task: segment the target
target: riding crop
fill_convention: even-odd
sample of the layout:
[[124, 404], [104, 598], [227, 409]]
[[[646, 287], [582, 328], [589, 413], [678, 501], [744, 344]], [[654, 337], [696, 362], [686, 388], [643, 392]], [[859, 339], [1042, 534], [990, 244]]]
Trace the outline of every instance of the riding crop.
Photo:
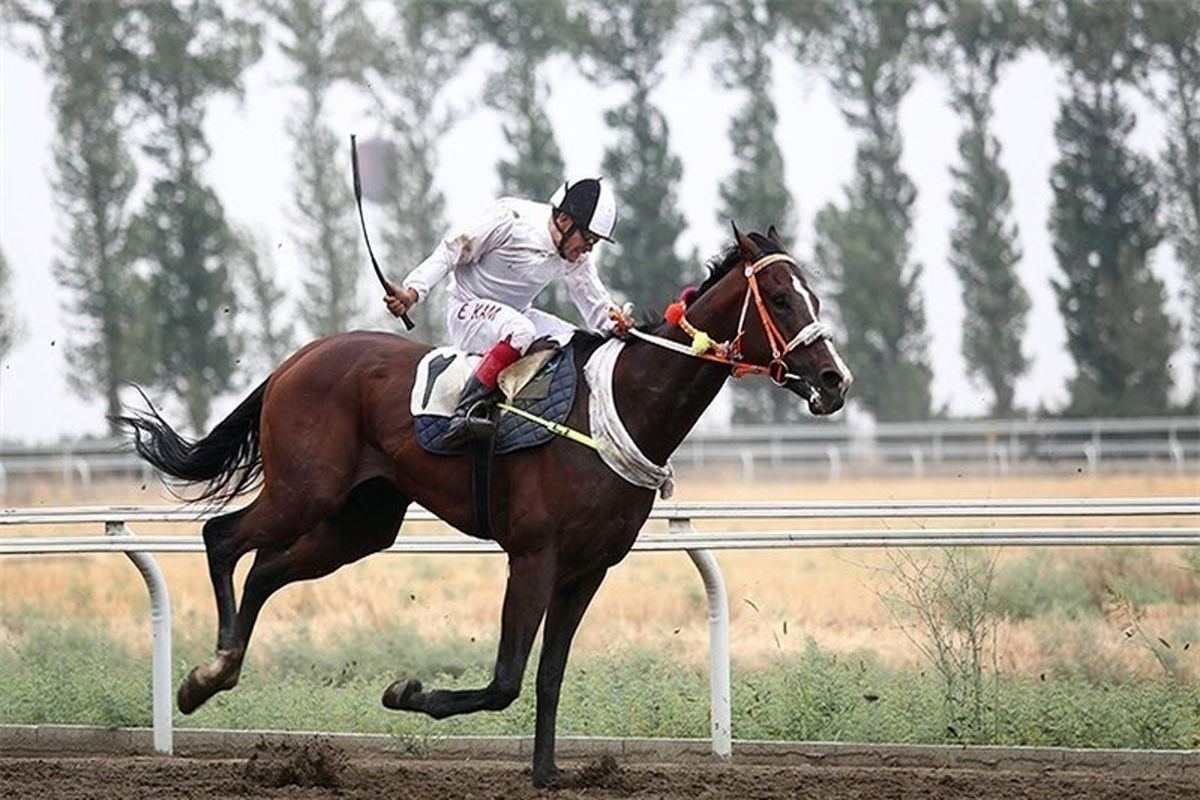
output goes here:
[[[362, 194], [360, 174], [356, 143], [356, 134], [351, 134], [351, 146], [353, 181], [354, 193], [366, 246], [375, 272], [385, 292], [390, 295], [393, 293], [387, 282], [377, 261], [370, 244], [362, 203]], [[400, 316], [408, 330], [412, 330], [415, 326], [406, 313]]]

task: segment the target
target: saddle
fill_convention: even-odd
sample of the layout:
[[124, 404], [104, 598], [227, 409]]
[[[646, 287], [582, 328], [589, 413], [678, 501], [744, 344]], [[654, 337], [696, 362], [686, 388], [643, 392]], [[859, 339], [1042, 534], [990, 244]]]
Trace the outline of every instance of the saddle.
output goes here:
[[[423, 449], [434, 455], [459, 455], [470, 449], [470, 444], [449, 449], [441, 444], [463, 386], [481, 357], [443, 346], [428, 353], [418, 364], [410, 404], [417, 440]], [[573, 406], [577, 382], [573, 347], [548, 349], [530, 353], [501, 372], [499, 378], [499, 386], [508, 403], [533, 415], [552, 422], [563, 422]], [[491, 448], [496, 455], [546, 444], [555, 434], [538, 423], [501, 410]]]

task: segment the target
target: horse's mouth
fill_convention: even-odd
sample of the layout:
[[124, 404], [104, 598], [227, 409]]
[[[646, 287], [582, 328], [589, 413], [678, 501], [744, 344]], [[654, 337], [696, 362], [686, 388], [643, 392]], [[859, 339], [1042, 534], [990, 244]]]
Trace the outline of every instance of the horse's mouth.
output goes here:
[[815, 415], [819, 416], [832, 414], [840, 410], [844, 406], [845, 398], [841, 395], [830, 397], [817, 393], [814, 397], [810, 398], [808, 403], [810, 412]]
[[845, 402], [845, 394], [840, 392], [832, 393], [823, 392], [811, 386], [806, 380], [789, 380], [785, 385], [787, 389], [806, 401], [811, 414], [818, 416], [833, 414], [842, 408]]

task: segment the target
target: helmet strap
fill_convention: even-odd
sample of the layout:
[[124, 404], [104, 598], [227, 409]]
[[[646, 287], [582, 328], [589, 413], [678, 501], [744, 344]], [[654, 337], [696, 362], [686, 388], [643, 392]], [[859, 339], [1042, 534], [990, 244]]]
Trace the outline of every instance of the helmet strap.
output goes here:
[[[560, 237], [556, 247], [558, 253], [563, 260], [568, 260], [564, 249], [567, 242], [571, 236], [579, 227], [577, 222], [570, 215], [555, 208], [552, 212], [552, 222], [559, 233]], [[564, 230], [560, 225], [558, 219], [559, 213], [571, 219], [571, 225]]]

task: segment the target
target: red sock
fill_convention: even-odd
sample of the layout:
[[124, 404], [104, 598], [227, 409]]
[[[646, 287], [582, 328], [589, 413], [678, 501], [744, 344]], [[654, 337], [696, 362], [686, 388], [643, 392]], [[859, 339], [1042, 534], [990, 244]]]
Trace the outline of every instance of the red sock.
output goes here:
[[488, 388], [496, 389], [499, 372], [520, 358], [521, 353], [507, 341], [501, 341], [492, 347], [475, 368], [474, 375]]

